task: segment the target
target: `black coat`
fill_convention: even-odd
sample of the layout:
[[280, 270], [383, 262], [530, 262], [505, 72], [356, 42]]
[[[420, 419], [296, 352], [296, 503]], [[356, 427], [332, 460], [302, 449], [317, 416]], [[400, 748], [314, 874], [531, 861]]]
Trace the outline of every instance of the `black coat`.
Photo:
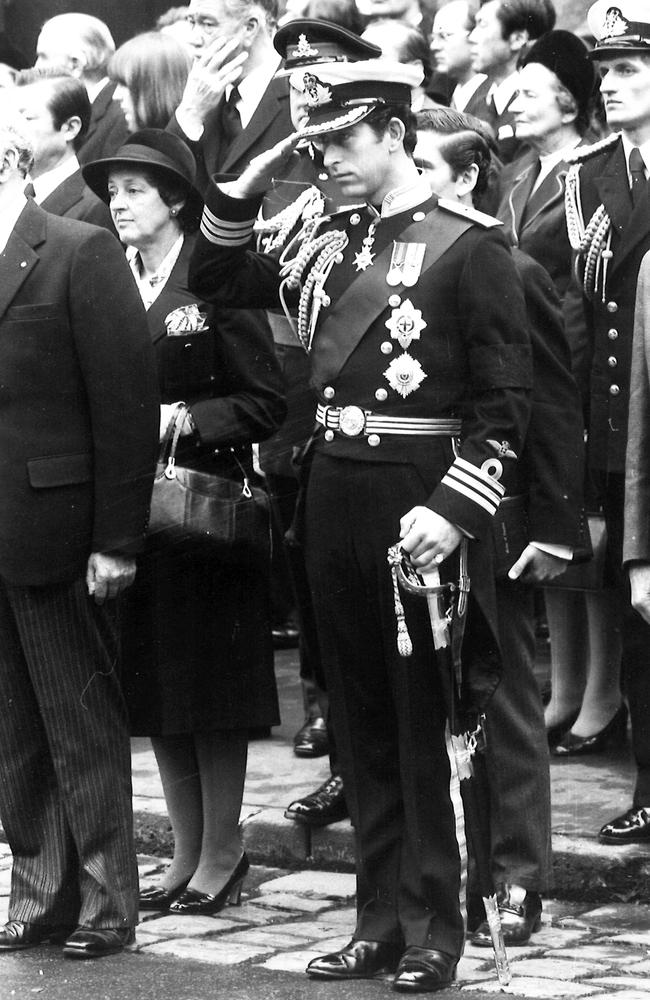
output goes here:
[[41, 208], [53, 214], [90, 223], [101, 227], [116, 235], [109, 208], [84, 182], [81, 171], [77, 171], [67, 178], [41, 202]]
[[[271, 725], [279, 722], [273, 667], [269, 602], [268, 558], [225, 566], [210, 558], [147, 550], [140, 560], [136, 582], [125, 600], [124, 685], [134, 734], [146, 735]], [[247, 311], [215, 311], [187, 289], [187, 269], [194, 238], [186, 238], [180, 255], [160, 295], [146, 313], [157, 361], [162, 402], [187, 401], [198, 431], [198, 439], [183, 439], [177, 462], [241, 481], [242, 472], [231, 451], [251, 475], [251, 443], [268, 437], [283, 419], [285, 410], [282, 384], [265, 316]], [[169, 317], [174, 311], [195, 304], [204, 318], [206, 330], [178, 335], [168, 334]]]

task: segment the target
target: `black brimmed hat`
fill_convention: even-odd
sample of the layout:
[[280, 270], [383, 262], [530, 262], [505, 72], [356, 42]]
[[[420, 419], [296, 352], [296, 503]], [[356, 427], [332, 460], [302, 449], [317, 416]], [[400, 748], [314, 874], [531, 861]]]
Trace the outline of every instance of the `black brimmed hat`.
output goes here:
[[133, 166], [145, 168], [152, 167], [167, 174], [185, 188], [187, 193], [186, 214], [200, 218], [204, 200], [195, 186], [196, 166], [194, 155], [183, 140], [169, 132], [154, 128], [142, 130], [132, 134], [113, 156], [89, 162], [82, 167], [82, 174], [86, 183], [101, 200], [109, 203], [108, 184], [108, 175], [114, 168]]
[[349, 127], [361, 121], [377, 108], [404, 106], [410, 106], [413, 88], [419, 85], [423, 78], [422, 70], [415, 66], [386, 59], [373, 59], [368, 61], [328, 64], [304, 72], [296, 71], [292, 76], [291, 85], [305, 91], [308, 98], [308, 121], [300, 135], [311, 137]]
[[541, 64], [557, 76], [558, 80], [574, 98], [581, 113], [585, 111], [593, 94], [596, 82], [596, 73], [586, 45], [574, 34], [565, 30], [553, 30], [543, 35], [533, 43], [521, 60], [520, 67], [533, 63]]
[[635, 54], [650, 53], [650, 0], [599, 0], [589, 9], [587, 17], [589, 28], [596, 41], [594, 48], [591, 53], [593, 59], [605, 59], [617, 54], [626, 53]]
[[303, 19], [294, 20], [282, 26], [275, 34], [273, 40], [274, 47], [283, 58], [285, 67], [279, 73], [286, 76], [297, 69], [322, 63], [366, 60], [381, 57], [381, 49], [352, 32], [330, 21], [318, 19]]

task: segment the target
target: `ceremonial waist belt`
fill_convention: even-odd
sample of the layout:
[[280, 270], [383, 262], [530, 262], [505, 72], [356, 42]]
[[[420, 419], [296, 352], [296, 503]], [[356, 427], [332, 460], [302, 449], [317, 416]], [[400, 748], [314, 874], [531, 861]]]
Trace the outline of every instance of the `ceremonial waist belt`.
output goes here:
[[368, 436], [372, 434], [386, 434], [416, 436], [459, 436], [461, 429], [461, 420], [456, 418], [447, 419], [394, 417], [375, 414], [358, 406], [335, 407], [318, 404], [316, 414], [316, 421], [327, 429], [347, 437]]

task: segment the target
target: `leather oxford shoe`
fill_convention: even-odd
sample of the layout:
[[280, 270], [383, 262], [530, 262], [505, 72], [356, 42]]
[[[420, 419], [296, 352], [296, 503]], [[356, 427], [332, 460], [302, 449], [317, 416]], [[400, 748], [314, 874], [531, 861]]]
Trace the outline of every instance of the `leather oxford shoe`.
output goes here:
[[599, 832], [599, 841], [606, 844], [623, 845], [629, 843], [646, 843], [650, 841], [650, 806], [639, 807], [634, 805], [627, 812], [604, 825]]
[[[497, 894], [497, 899], [505, 946], [526, 944], [530, 938], [531, 934], [540, 929], [541, 925], [542, 902], [538, 893], [515, 885], [504, 885]], [[492, 947], [492, 941], [488, 923], [486, 919], [474, 933], [471, 939], [473, 944], [482, 947]]]
[[457, 958], [439, 950], [411, 946], [406, 950], [399, 963], [392, 988], [399, 992], [432, 992], [443, 989], [451, 984], [455, 978]]
[[328, 779], [312, 793], [302, 799], [297, 800], [291, 803], [284, 813], [285, 817], [306, 825], [316, 827], [324, 826], [345, 819], [349, 815], [345, 799], [343, 781], [340, 776], [333, 776]]
[[63, 952], [64, 957], [74, 959], [90, 959], [104, 957], [121, 952], [127, 946], [135, 942], [135, 931], [131, 928], [91, 928], [79, 926], [65, 941]]
[[329, 740], [325, 720], [321, 717], [308, 719], [294, 737], [293, 743], [295, 756], [309, 758], [316, 758], [326, 755], [329, 751]]
[[393, 973], [397, 967], [402, 949], [393, 943], [377, 941], [353, 940], [339, 952], [332, 953], [313, 959], [306, 968], [307, 975], [313, 978], [340, 980], [353, 979], [371, 979]]
[[64, 928], [32, 923], [27, 923], [17, 920], [10, 920], [0, 929], [0, 951], [11, 951], [22, 950], [46, 943], [58, 943], [66, 938], [70, 928]]

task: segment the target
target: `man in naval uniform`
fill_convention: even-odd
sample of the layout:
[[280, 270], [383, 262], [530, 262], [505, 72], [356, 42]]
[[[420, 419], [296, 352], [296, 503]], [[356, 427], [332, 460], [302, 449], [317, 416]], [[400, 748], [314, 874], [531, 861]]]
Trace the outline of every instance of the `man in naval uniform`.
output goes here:
[[649, 626], [631, 609], [628, 584], [622, 566], [625, 461], [635, 295], [640, 262], [650, 247], [650, 191], [646, 180], [650, 166], [650, 2], [646, 0], [600, 0], [589, 9], [589, 24], [596, 41], [592, 56], [597, 61], [602, 78], [600, 87], [609, 126], [617, 132], [594, 146], [582, 148], [566, 160], [573, 161], [566, 183], [568, 233], [574, 248], [578, 251], [591, 353], [588, 443], [588, 464], [602, 495], [608, 534], [608, 582], [615, 587], [620, 604], [624, 684], [630, 710], [637, 777], [631, 808], [602, 827], [599, 835], [601, 842], [619, 844], [650, 841], [650, 711]]
[[421, 77], [412, 66], [376, 61], [323, 65], [305, 76], [311, 106], [305, 135], [319, 142], [324, 163], [353, 207], [315, 220], [285, 272], [273, 257], [249, 250], [254, 218], [269, 175], [292, 146], [287, 140], [231, 185], [211, 185], [189, 280], [211, 300], [238, 302], [249, 296], [266, 306], [299, 292], [297, 333], [311, 354], [312, 382], [318, 397], [317, 430], [307, 457], [310, 464], [303, 515], [304, 545], [343, 776], [356, 838], [358, 919], [352, 939], [344, 949], [312, 960], [306, 972], [316, 979], [359, 979], [395, 972], [394, 989], [405, 992], [436, 991], [451, 983], [463, 947], [462, 852], [457, 837], [457, 802], [451, 791], [443, 678], [434, 651], [426, 601], [406, 594], [400, 599], [387, 562], [387, 549], [398, 541], [418, 571], [439, 571], [445, 583], [459, 581], [459, 557], [472, 580], [463, 647], [463, 707], [474, 716], [498, 681], [499, 660], [489, 539], [492, 519], [504, 491], [499, 479], [520, 452], [528, 418], [531, 366], [522, 289], [505, 242], [494, 228], [476, 223], [472, 211], [438, 203], [413, 163], [414, 121], [409, 109], [411, 89]]

